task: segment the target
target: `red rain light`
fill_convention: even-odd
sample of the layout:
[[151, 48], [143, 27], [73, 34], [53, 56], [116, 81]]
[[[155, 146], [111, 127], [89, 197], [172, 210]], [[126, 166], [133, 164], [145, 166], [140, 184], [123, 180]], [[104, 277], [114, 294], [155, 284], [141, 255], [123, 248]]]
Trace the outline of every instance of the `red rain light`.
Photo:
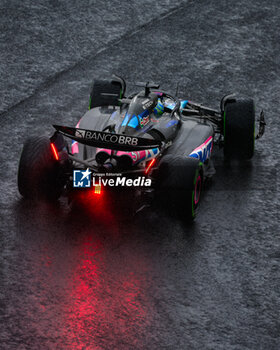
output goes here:
[[54, 144], [52, 143], [51, 142], [51, 146], [53, 153], [53, 154], [56, 160], [59, 160], [58, 152], [57, 151]]
[[155, 162], [155, 159], [151, 160], [151, 161], [145, 171], [146, 175], [147, 174], [152, 166]]
[[100, 196], [101, 192], [101, 186], [97, 185], [96, 185], [94, 189], [94, 193], [97, 194], [99, 194]]

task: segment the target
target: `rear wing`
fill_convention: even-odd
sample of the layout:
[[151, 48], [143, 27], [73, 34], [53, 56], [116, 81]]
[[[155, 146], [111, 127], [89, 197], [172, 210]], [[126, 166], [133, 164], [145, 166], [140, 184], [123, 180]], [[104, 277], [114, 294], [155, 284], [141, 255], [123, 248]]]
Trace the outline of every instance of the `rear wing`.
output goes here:
[[94, 147], [110, 149], [124, 151], [133, 151], [149, 149], [154, 148], [159, 148], [163, 142], [152, 139], [148, 139], [139, 137], [106, 132], [69, 127], [57, 125], [53, 125], [57, 132], [78, 142], [86, 145]]

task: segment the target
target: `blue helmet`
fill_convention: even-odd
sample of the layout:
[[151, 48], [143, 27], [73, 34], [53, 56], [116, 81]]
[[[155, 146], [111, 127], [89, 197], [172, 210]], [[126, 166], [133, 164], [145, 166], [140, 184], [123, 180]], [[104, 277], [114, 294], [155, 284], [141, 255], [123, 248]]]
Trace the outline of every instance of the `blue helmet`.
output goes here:
[[156, 106], [153, 110], [154, 114], [159, 117], [160, 116], [163, 114], [164, 110], [164, 106], [160, 99], [158, 99], [158, 102]]

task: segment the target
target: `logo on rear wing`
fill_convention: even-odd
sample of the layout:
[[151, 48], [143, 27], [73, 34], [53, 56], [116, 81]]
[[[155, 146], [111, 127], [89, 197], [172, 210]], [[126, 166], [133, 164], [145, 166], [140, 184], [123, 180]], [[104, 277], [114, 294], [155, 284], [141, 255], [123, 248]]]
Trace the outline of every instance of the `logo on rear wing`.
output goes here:
[[156, 148], [161, 146], [161, 142], [153, 139], [149, 139], [138, 137], [105, 132], [102, 131], [88, 130], [77, 128], [68, 127], [56, 125], [53, 125], [56, 130], [66, 136], [83, 144], [96, 147], [119, 150], [125, 150], [129, 151], [131, 150]]

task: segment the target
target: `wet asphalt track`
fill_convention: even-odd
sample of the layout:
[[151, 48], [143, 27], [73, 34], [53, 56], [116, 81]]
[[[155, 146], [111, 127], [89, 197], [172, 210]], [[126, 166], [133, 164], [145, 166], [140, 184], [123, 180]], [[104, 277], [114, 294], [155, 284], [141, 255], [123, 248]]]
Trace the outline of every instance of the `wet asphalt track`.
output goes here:
[[[279, 227], [279, 175], [280, 13], [278, 1], [207, 1], [161, 1], [161, 6], [148, 0], [121, 4], [113, 0], [107, 3], [88, 1], [82, 5], [75, 1], [52, 1], [4, 1], [0, 2], [1, 84], [1, 151], [0, 318], [0, 349], [280, 349], [280, 303], [279, 268], [280, 250]], [[232, 91], [255, 98], [257, 114], [263, 108], [267, 117], [267, 131], [262, 141], [257, 142], [253, 164], [224, 166], [221, 151], [215, 153], [217, 174], [204, 197], [199, 216], [193, 225], [185, 226], [175, 220], [147, 211], [131, 221], [101, 208], [97, 211], [89, 205], [84, 213], [70, 210], [63, 199], [58, 206], [27, 203], [21, 200], [16, 187], [17, 166], [23, 141], [28, 135], [50, 134], [52, 122], [73, 125], [87, 108], [89, 87], [93, 78], [107, 76], [114, 72], [121, 74], [130, 82], [149, 79], [161, 83], [162, 88], [174, 91], [179, 80], [179, 95], [217, 107], [222, 94]]]

